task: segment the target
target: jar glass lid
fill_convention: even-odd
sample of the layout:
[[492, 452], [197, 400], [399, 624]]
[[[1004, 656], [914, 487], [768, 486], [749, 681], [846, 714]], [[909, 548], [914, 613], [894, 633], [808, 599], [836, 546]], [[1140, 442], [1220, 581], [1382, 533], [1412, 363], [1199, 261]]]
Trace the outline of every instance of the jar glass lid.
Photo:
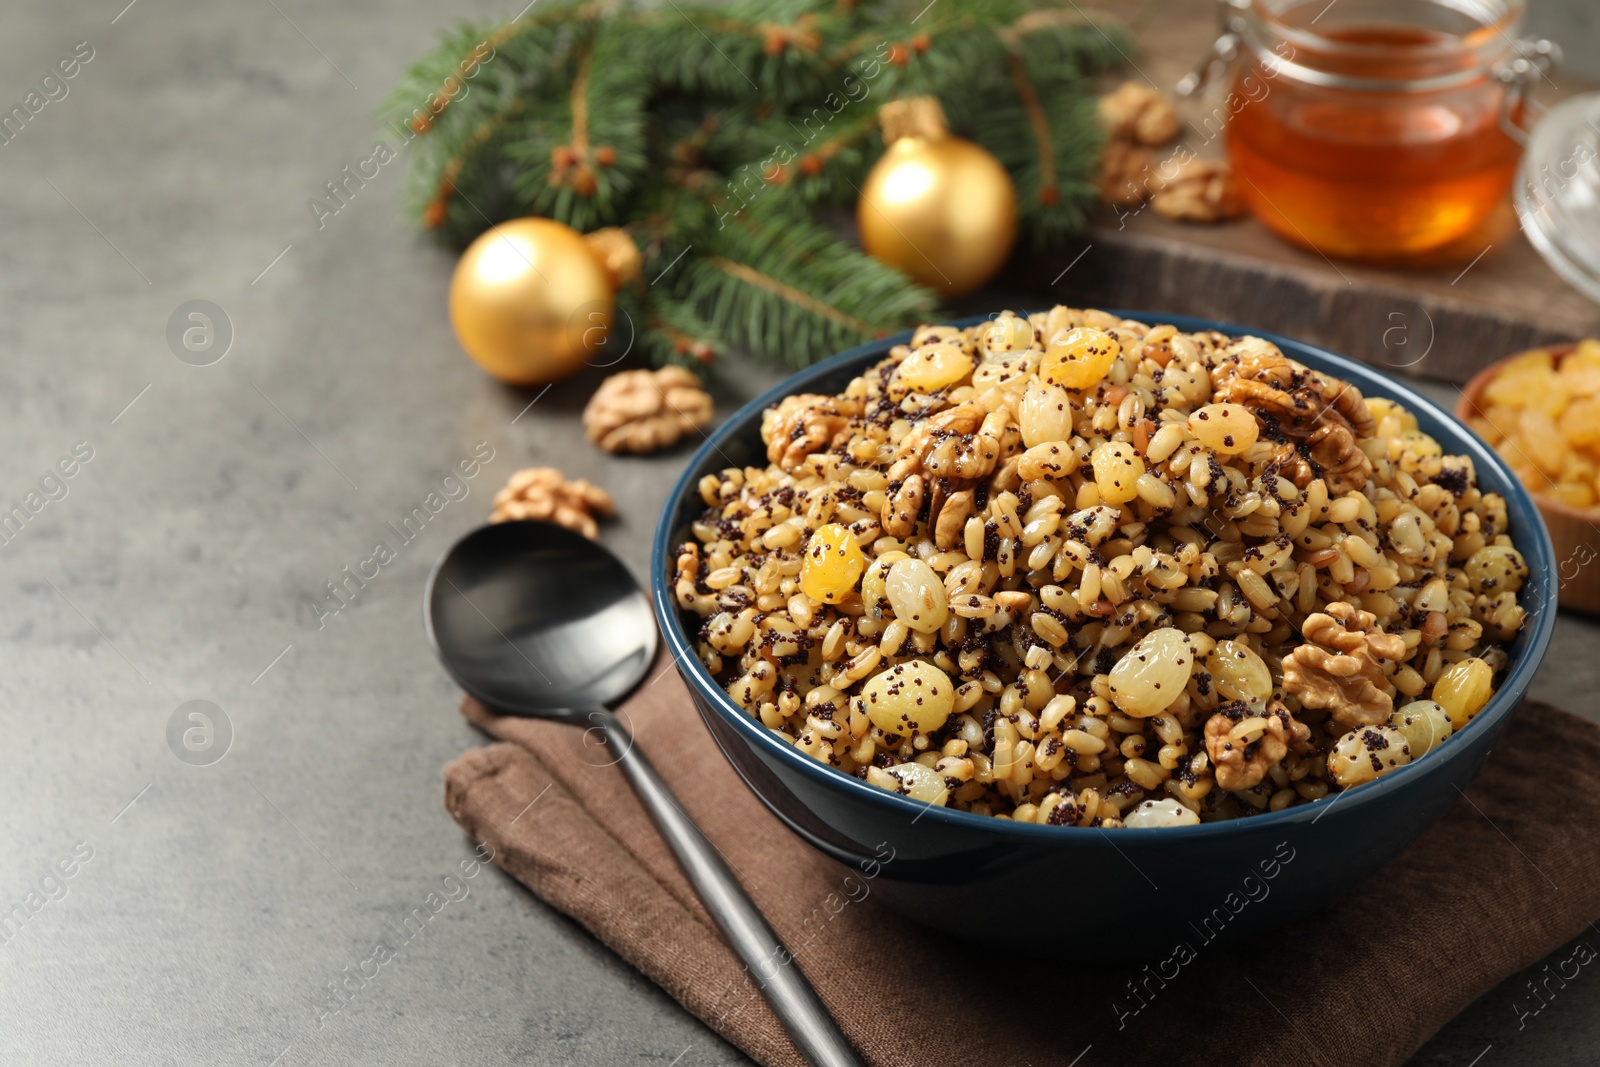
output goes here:
[[1549, 110], [1537, 123], [1529, 138], [1515, 190], [1516, 207], [1525, 233], [1547, 262], [1568, 281], [1595, 301], [1600, 301], [1600, 92], [1575, 97]]

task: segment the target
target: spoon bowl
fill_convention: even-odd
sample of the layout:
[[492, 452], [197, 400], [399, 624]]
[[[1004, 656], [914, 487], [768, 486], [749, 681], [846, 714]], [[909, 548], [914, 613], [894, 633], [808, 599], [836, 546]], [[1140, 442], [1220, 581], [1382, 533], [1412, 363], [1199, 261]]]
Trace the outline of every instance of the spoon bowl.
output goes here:
[[462, 688], [495, 710], [515, 715], [578, 721], [598, 705], [609, 705], [626, 695], [642, 678], [657, 651], [658, 632], [642, 588], [620, 560], [603, 547], [577, 533], [550, 523], [521, 521], [482, 526], [459, 541], [436, 563], [424, 593], [429, 641], [449, 673]]
[[806, 1060], [815, 1067], [860, 1067], [853, 1050], [808, 982], [712, 845], [692, 821], [608, 706], [636, 687], [654, 659], [659, 638], [648, 600], [629, 570], [606, 548], [562, 527], [532, 520], [484, 526], [460, 539], [434, 566], [423, 599], [429, 641], [451, 677], [471, 695], [498, 712], [586, 725], [598, 731], [732, 949], [761, 981], [760, 988]]

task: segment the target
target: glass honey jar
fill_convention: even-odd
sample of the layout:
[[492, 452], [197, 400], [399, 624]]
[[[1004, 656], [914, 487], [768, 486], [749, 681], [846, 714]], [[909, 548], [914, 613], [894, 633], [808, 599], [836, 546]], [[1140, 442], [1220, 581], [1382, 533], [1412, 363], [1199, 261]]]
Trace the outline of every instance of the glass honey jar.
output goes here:
[[[1506, 199], [1520, 161], [1529, 83], [1545, 74], [1558, 57], [1553, 44], [1518, 40], [1524, 0], [1220, 0], [1224, 28], [1208, 65], [1232, 70], [1225, 141], [1241, 194], [1255, 215], [1282, 237], [1330, 256], [1374, 260], [1405, 260], [1468, 235]], [[1179, 90], [1192, 92], [1204, 78], [1195, 74]]]

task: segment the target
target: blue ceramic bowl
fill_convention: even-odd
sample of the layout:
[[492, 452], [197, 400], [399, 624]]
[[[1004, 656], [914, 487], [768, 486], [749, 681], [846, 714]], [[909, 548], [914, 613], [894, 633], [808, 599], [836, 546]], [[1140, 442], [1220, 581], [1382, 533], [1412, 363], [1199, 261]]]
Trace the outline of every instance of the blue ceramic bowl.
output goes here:
[[1326, 800], [1256, 817], [1183, 828], [1105, 830], [1020, 824], [924, 804], [874, 787], [808, 757], [752, 719], [730, 700], [694, 655], [695, 619], [685, 619], [671, 597], [675, 546], [690, 538], [689, 525], [702, 510], [697, 480], [730, 465], [767, 465], [759, 433], [762, 411], [785, 396], [802, 392], [833, 393], [909, 334], [857, 348], [797, 374], [729, 417], [696, 453], [667, 502], [653, 546], [653, 600], [664, 638], [708, 728], [749, 788], [800, 838], [848, 868], [873, 896], [915, 920], [966, 939], [1027, 953], [1070, 947], [1114, 951], [1127, 960], [1169, 955], [1180, 941], [1192, 947], [1260, 933], [1314, 910], [1381, 868], [1454, 805], [1508, 724], [1546, 652], [1555, 619], [1555, 555], [1536, 505], [1498, 455], [1449, 414], [1400, 383], [1356, 361], [1284, 337], [1212, 321], [1135, 311], [1117, 313], [1131, 319], [1270, 339], [1292, 358], [1355, 384], [1364, 394], [1398, 400], [1448, 452], [1472, 456], [1481, 487], [1506, 497], [1514, 542], [1532, 572], [1522, 591], [1529, 621], [1511, 649], [1510, 668], [1490, 704], [1461, 731], [1424, 757], [1376, 781]]

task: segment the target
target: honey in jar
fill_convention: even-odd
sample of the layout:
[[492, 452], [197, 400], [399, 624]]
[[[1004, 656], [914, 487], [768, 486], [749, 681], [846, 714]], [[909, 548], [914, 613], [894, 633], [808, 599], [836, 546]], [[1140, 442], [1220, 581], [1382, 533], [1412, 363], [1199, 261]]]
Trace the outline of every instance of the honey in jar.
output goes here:
[[1241, 101], [1226, 131], [1227, 147], [1243, 198], [1262, 221], [1285, 238], [1332, 256], [1366, 259], [1405, 258], [1437, 248], [1470, 233], [1507, 197], [1522, 151], [1513, 134], [1523, 106], [1512, 80], [1501, 75], [1517, 46], [1513, 35], [1521, 16], [1521, 0], [1475, 0], [1470, 4], [1433, 0], [1237, 0], [1235, 24], [1243, 53], [1230, 99]]

